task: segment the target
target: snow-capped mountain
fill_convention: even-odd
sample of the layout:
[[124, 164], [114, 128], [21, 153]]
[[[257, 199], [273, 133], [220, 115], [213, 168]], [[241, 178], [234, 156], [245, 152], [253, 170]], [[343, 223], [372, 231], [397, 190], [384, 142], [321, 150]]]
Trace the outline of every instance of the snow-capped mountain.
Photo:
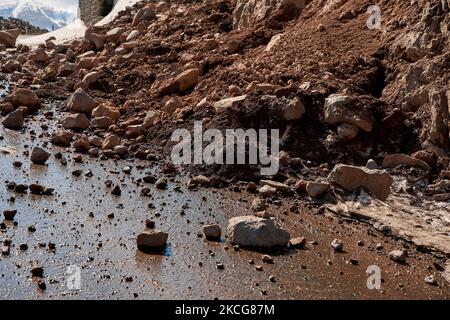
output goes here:
[[72, 5], [63, 6], [63, 2], [70, 4], [69, 0], [62, 1], [56, 2], [58, 1], [30, 0], [2, 0], [0, 4], [0, 16], [5, 18], [14, 17], [26, 21], [35, 26], [52, 31], [60, 28], [75, 20], [77, 16], [76, 6]]

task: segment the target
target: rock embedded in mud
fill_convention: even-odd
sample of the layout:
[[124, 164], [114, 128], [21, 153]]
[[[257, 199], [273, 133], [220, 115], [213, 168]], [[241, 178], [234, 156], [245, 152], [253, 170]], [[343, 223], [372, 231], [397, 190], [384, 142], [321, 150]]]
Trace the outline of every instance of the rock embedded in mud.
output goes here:
[[32, 152], [31, 157], [31, 161], [36, 164], [39, 164], [43, 165], [49, 159], [50, 155], [47, 151], [39, 147], [35, 147]]
[[331, 245], [334, 251], [338, 252], [342, 252], [344, 247], [344, 245], [342, 241], [338, 239], [334, 239], [331, 243]]
[[284, 106], [283, 111], [283, 115], [284, 119], [288, 121], [292, 121], [300, 119], [305, 112], [305, 107], [302, 101], [301, 101], [297, 98], [291, 100]]
[[306, 186], [306, 190], [309, 195], [314, 198], [320, 198], [327, 192], [330, 187], [329, 183], [315, 182], [310, 182], [312, 181], [308, 182]]
[[147, 230], [137, 236], [137, 245], [140, 250], [150, 250], [161, 249], [166, 245], [168, 238], [168, 234], [158, 230]]
[[269, 186], [276, 189], [278, 191], [284, 192], [288, 192], [290, 189], [291, 188], [287, 185], [286, 184], [271, 180], [261, 180], [260, 183], [264, 186]]
[[14, 106], [19, 107], [24, 106], [28, 108], [31, 113], [35, 112], [39, 109], [41, 105], [41, 101], [39, 97], [33, 91], [28, 89], [21, 88], [16, 90], [5, 98], [5, 100], [11, 102]]
[[134, 27], [138, 26], [140, 22], [146, 21], [150, 21], [158, 19], [157, 18], [156, 13], [150, 8], [143, 8], [139, 9], [134, 17], [132, 22], [132, 26]]
[[431, 167], [425, 162], [419, 159], [414, 158], [404, 154], [390, 154], [392, 155], [388, 155], [383, 159], [382, 166], [385, 168], [393, 168], [399, 166], [419, 167], [427, 171], [431, 170]]
[[276, 194], [277, 190], [277, 189], [272, 187], [268, 185], [265, 185], [258, 189], [258, 192], [261, 196], [266, 197], [270, 197]]
[[88, 128], [89, 126], [89, 120], [85, 114], [80, 113], [76, 113], [74, 114], [70, 114], [64, 117], [61, 122], [62, 126], [66, 129], [79, 129], [84, 130]]
[[347, 123], [343, 123], [338, 126], [337, 131], [339, 137], [344, 140], [351, 140], [355, 138], [358, 133], [359, 129], [355, 126]]
[[274, 0], [270, 1], [252, 0], [238, 0], [234, 11], [233, 12], [233, 28], [235, 29], [246, 28], [254, 26], [258, 23], [269, 17], [270, 15], [280, 11], [284, 18], [295, 18], [305, 6], [305, 0]]
[[382, 201], [386, 200], [390, 193], [390, 189], [394, 180], [387, 171], [375, 170], [371, 170], [364, 167], [358, 167], [349, 165], [339, 164], [334, 167], [334, 168], [328, 177], [329, 183], [337, 185], [348, 191], [353, 191], [360, 187], [366, 187], [371, 193]]
[[210, 224], [212, 225], [208, 225], [204, 226], [203, 231], [205, 235], [206, 239], [211, 240], [216, 240], [220, 239], [222, 231], [221, 230], [220, 226], [216, 224]]
[[121, 140], [120, 139], [117, 135], [113, 134], [108, 134], [102, 144], [102, 150], [108, 150], [112, 149], [117, 146], [121, 144]]
[[31, 184], [29, 187], [30, 193], [32, 194], [39, 195], [43, 194], [45, 188], [44, 187], [44, 186], [37, 184]]
[[97, 104], [96, 103], [82, 88], [78, 88], [72, 95], [69, 100], [67, 106], [67, 110], [75, 113], [79, 113], [90, 114]]
[[37, 277], [42, 278], [44, 273], [44, 268], [40, 265], [36, 263], [34, 263], [33, 267], [31, 269], [31, 273], [33, 277]]
[[16, 214], [17, 214], [17, 210], [5, 210], [3, 213], [4, 217], [6, 221], [13, 221]]
[[229, 241], [233, 244], [246, 247], [260, 247], [264, 248], [285, 247], [290, 240], [290, 236], [289, 232], [278, 226], [274, 220], [261, 218], [253, 216], [243, 216], [230, 219], [228, 223], [227, 234]]
[[22, 128], [23, 127], [24, 117], [23, 112], [20, 108], [10, 113], [3, 119], [2, 123], [5, 128], [13, 130], [18, 130]]
[[292, 238], [289, 242], [289, 247], [299, 249], [303, 249], [306, 243], [306, 239], [303, 237], [295, 237], [297, 238]]
[[13, 29], [9, 30], [0, 30], [0, 44], [4, 45], [8, 48], [14, 48], [16, 44], [16, 40], [20, 33], [19, 31], [18, 33], [18, 29]]
[[92, 115], [94, 118], [107, 117], [111, 119], [115, 122], [119, 120], [120, 116], [120, 112], [115, 105], [111, 102], [107, 102], [99, 105], [99, 106], [92, 110]]
[[366, 132], [371, 132], [373, 128], [374, 122], [372, 118], [362, 110], [358, 110], [353, 106], [358, 102], [357, 98], [337, 94], [333, 94], [325, 99], [324, 113], [325, 111], [325, 121], [332, 125], [339, 125], [345, 123], [355, 126]]
[[238, 104], [243, 101], [247, 98], [247, 95], [244, 95], [240, 96], [223, 99], [214, 103], [213, 107], [216, 113], [221, 113], [230, 108]]
[[406, 261], [406, 252], [403, 250], [394, 250], [390, 252], [388, 256], [389, 256], [390, 260], [391, 260], [398, 263], [405, 263]]

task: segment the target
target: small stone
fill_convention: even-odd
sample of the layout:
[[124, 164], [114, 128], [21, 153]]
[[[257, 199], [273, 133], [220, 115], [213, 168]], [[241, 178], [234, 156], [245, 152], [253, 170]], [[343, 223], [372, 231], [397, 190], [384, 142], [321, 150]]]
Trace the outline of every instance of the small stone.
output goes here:
[[342, 241], [338, 239], [334, 239], [331, 243], [331, 245], [334, 250], [334, 251], [338, 252], [342, 252], [344, 247], [344, 245]]
[[119, 185], [116, 185], [111, 192], [111, 194], [115, 195], [116, 196], [120, 196], [121, 194], [121, 189]]
[[304, 247], [306, 243], [306, 239], [303, 237], [296, 237], [298, 238], [294, 238], [289, 241], [289, 244], [291, 248], [295, 248], [300, 249], [304, 248]]
[[35, 263], [33, 267], [31, 269], [31, 273], [33, 277], [37, 277], [42, 278], [43, 276], [44, 270], [42, 266], [38, 264]]
[[166, 245], [168, 237], [168, 234], [158, 230], [147, 230], [137, 236], [137, 245], [139, 249], [145, 249], [143, 250], [154, 249], [160, 249], [164, 247]]
[[399, 263], [405, 263], [406, 261], [406, 252], [403, 250], [394, 250], [389, 253], [389, 258], [393, 261]]
[[17, 210], [5, 210], [3, 213], [4, 217], [6, 221], [13, 221], [16, 214], [17, 214]]
[[268, 255], [263, 255], [262, 257], [262, 261], [265, 263], [269, 264], [273, 264], [274, 262], [272, 257]]
[[221, 231], [222, 233], [220, 226], [216, 224], [211, 224], [213, 225], [208, 225], [204, 226], [203, 231], [205, 235], [206, 239], [211, 240], [215, 240], [220, 239], [221, 235]]
[[425, 282], [430, 285], [437, 286], [437, 282], [434, 276], [433, 275], [429, 275], [424, 278], [424, 280]]
[[48, 152], [43, 149], [39, 147], [35, 147], [32, 152], [31, 157], [31, 161], [36, 164], [45, 164], [45, 162], [49, 159], [50, 155]]

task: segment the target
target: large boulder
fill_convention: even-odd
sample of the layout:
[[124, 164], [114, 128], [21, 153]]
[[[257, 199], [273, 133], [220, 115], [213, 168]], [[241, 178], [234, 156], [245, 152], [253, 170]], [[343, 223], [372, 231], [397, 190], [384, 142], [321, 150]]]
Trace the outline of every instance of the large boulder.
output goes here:
[[32, 90], [21, 88], [14, 91], [14, 92], [7, 96], [6, 101], [8, 101], [12, 103], [15, 107], [19, 107], [23, 106], [27, 107], [30, 112], [34, 112], [38, 110], [39, 109], [41, 105], [41, 100]]
[[2, 44], [6, 46], [7, 48], [11, 48], [15, 47], [17, 38], [19, 34], [19, 32], [17, 29], [14, 29], [10, 30], [0, 30], [0, 44]]
[[305, 7], [305, 0], [238, 0], [233, 15], [233, 26], [235, 29], [251, 27], [262, 21], [279, 10], [283, 10], [285, 16], [293, 18]]
[[360, 187], [365, 187], [375, 196], [381, 200], [386, 200], [390, 193], [390, 189], [394, 179], [386, 171], [378, 170], [371, 170], [365, 167], [361, 167], [339, 164], [334, 167], [328, 178], [328, 179], [331, 184], [337, 185], [348, 191], [352, 191]]
[[67, 109], [72, 112], [90, 114], [97, 104], [95, 102], [83, 89], [79, 88], [73, 93], [68, 102]]
[[236, 217], [229, 220], [227, 231], [228, 238], [231, 243], [246, 247], [261, 247], [266, 248], [281, 247], [285, 247], [288, 243], [290, 239], [290, 233], [278, 226], [274, 220], [270, 219], [266, 219], [254, 216], [239, 216], [241, 217]]
[[325, 121], [330, 124], [336, 126], [345, 123], [353, 125], [357, 127], [366, 132], [371, 132], [373, 128], [374, 122], [372, 118], [368, 114], [362, 110], [359, 110], [355, 107], [358, 102], [358, 99], [353, 97], [342, 95], [337, 94], [333, 94], [325, 99], [324, 113], [325, 111]]

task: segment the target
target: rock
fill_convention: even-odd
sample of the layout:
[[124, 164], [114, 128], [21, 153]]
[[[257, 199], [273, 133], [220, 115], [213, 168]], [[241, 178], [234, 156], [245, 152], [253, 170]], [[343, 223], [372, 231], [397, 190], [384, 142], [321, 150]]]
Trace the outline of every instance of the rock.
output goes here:
[[262, 261], [265, 263], [269, 264], [273, 264], [274, 262], [273, 258], [269, 255], [263, 255], [262, 257]]
[[270, 52], [280, 41], [283, 35], [284, 34], [280, 33], [272, 37], [268, 44], [267, 45], [265, 49], [265, 51]]
[[312, 181], [308, 182], [306, 186], [306, 190], [309, 195], [314, 198], [321, 198], [328, 190], [330, 186], [329, 183], [315, 182], [310, 182]]
[[46, 62], [50, 59], [44, 48], [38, 48], [34, 50], [33, 50], [30, 55], [29, 58], [31, 61], [39, 63], [42, 62]]
[[290, 240], [290, 236], [289, 232], [283, 229], [276, 224], [274, 220], [261, 218], [253, 216], [243, 216], [230, 219], [228, 223], [227, 233], [229, 241], [234, 244], [247, 247], [262, 247], [266, 248], [281, 247], [285, 247]]
[[242, 96], [233, 97], [220, 100], [220, 101], [215, 102], [213, 106], [216, 113], [220, 113], [236, 105], [245, 100], [247, 96], [246, 95], [242, 95]]
[[109, 128], [110, 126], [114, 124], [114, 122], [111, 118], [103, 116], [104, 117], [97, 117], [92, 120], [92, 127], [96, 128], [105, 129]]
[[59, 131], [61, 132], [57, 132], [53, 133], [52, 138], [51, 140], [54, 145], [63, 146], [70, 146], [73, 135], [71, 132], [67, 131]]
[[12, 93], [13, 94], [8, 95], [5, 100], [11, 102], [14, 106], [19, 107], [23, 106], [27, 107], [30, 112], [35, 112], [39, 109], [41, 105], [41, 101], [37, 95], [32, 91], [28, 89], [21, 88], [16, 90]]
[[265, 210], [266, 208], [266, 203], [264, 199], [256, 198], [252, 201], [252, 211], [255, 212], [260, 212]]
[[290, 191], [290, 187], [287, 185], [286, 184], [271, 180], [261, 180], [260, 183], [264, 186], [269, 186], [276, 189], [277, 191], [286, 192]]
[[34, 263], [34, 265], [31, 269], [31, 273], [33, 277], [37, 277], [42, 278], [44, 273], [44, 268], [40, 265], [36, 263]]
[[358, 127], [355, 126], [347, 123], [343, 123], [339, 125], [337, 129], [338, 136], [344, 140], [351, 140], [355, 138], [359, 130]]
[[390, 252], [388, 256], [389, 256], [390, 260], [391, 260], [398, 263], [405, 263], [406, 261], [406, 252], [403, 250], [394, 250]]
[[437, 165], [437, 161], [438, 159], [435, 152], [433, 152], [425, 150], [419, 150], [411, 155], [413, 158], [424, 161], [425, 162], [432, 168], [433, 168]]
[[6, 221], [13, 221], [16, 214], [17, 214], [17, 210], [5, 210], [3, 213], [4, 217]]
[[101, 74], [98, 72], [94, 71], [87, 74], [83, 77], [82, 82], [85, 87], [88, 88], [97, 82]]
[[39, 147], [35, 147], [32, 152], [31, 157], [31, 161], [36, 164], [45, 164], [45, 162], [49, 159], [50, 155], [48, 152], [43, 149]]
[[38, 195], [42, 195], [44, 191], [44, 187], [42, 185], [36, 184], [31, 184], [29, 187], [30, 193], [33, 194]]
[[148, 111], [143, 123], [144, 128], [148, 129], [152, 127], [154, 123], [158, 120], [161, 115], [160, 111], [158, 110], [150, 110]]
[[4, 127], [10, 129], [14, 130], [18, 130], [22, 128], [23, 127], [24, 117], [23, 112], [20, 108], [10, 113], [3, 119], [2, 123]]
[[134, 17], [132, 22], [132, 26], [134, 27], [138, 26], [140, 22], [145, 21], [150, 21], [158, 19], [155, 13], [152, 9], [148, 8], [140, 8]]
[[163, 248], [166, 244], [168, 239], [168, 234], [158, 230], [147, 230], [137, 236], [137, 245], [139, 249], [148, 250], [152, 250], [159, 249]]
[[208, 225], [204, 226], [203, 231], [205, 235], [206, 239], [211, 240], [215, 240], [220, 239], [221, 235], [221, 230], [220, 226], [216, 224], [211, 224], [213, 225]]
[[120, 27], [117, 27], [112, 29], [106, 33], [106, 42], [117, 42], [122, 34], [125, 32], [125, 29]]
[[430, 166], [425, 162], [419, 159], [416, 159], [404, 154], [390, 154], [392, 155], [388, 155], [383, 159], [382, 166], [384, 168], [393, 168], [399, 166], [419, 167], [427, 171], [431, 170]]
[[68, 102], [67, 107], [68, 111], [74, 112], [75, 113], [79, 113], [90, 114], [92, 111], [96, 106], [96, 104], [94, 100], [81, 88], [78, 88], [72, 95]]
[[99, 105], [99, 106], [92, 110], [92, 116], [96, 118], [103, 117], [107, 117], [111, 119], [115, 122], [119, 120], [120, 116], [120, 112], [115, 105], [111, 102], [107, 102]]
[[70, 114], [64, 117], [61, 122], [62, 126], [66, 129], [79, 129], [84, 130], [88, 128], [89, 126], [89, 120], [85, 114], [79, 113], [75, 113], [77, 114]]
[[328, 177], [328, 181], [332, 184], [338, 185], [347, 191], [352, 191], [360, 187], [366, 187], [371, 193], [382, 201], [386, 200], [390, 193], [390, 188], [393, 182], [393, 178], [387, 172], [379, 170], [371, 170], [364, 167], [359, 167], [341, 164], [337, 164]]
[[334, 251], [338, 252], [342, 252], [344, 247], [344, 245], [341, 240], [337, 239], [334, 239], [331, 243], [331, 245]]
[[157, 188], [162, 190], [167, 189], [167, 180], [165, 178], [162, 178], [158, 179], [155, 183], [155, 185]]
[[294, 99], [289, 101], [285, 107], [283, 109], [283, 115], [285, 120], [290, 121], [297, 120], [301, 118], [301, 117], [305, 112], [305, 108], [303, 102], [296, 98]]
[[120, 139], [117, 135], [113, 134], [110, 134], [106, 136], [104, 141], [103, 142], [102, 146], [102, 150], [107, 150], [112, 149], [117, 146], [121, 144], [121, 140]]
[[197, 176], [196, 176], [191, 179], [190, 180], [191, 184], [196, 185], [204, 186], [208, 186], [211, 184], [211, 180], [208, 177], [201, 175]]
[[200, 70], [197, 68], [192, 68], [194, 69], [189, 69], [183, 72], [175, 78], [174, 82], [178, 85], [178, 90], [179, 92], [183, 92], [189, 89], [198, 83], [198, 81], [200, 74]]
[[437, 286], [437, 282], [434, 276], [435, 275], [429, 275], [424, 278], [424, 280], [425, 282], [430, 285]]
[[121, 196], [121, 189], [119, 185], [117, 185], [112, 189], [111, 194], [117, 196]]
[[174, 98], [169, 99], [164, 106], [164, 111], [165, 113], [170, 115], [172, 114], [178, 109], [182, 108], [182, 104], [180, 100], [176, 97], [172, 97]]
[[3, 64], [2, 65], [1, 70], [5, 73], [12, 73], [21, 69], [21, 65], [18, 61], [10, 59], [11, 60], [9, 60]]
[[305, 5], [305, 0], [274, 0], [270, 1], [252, 0], [238, 0], [234, 11], [233, 12], [233, 28], [235, 29], [251, 27], [262, 21], [263, 21], [276, 12], [281, 10], [283, 18], [295, 18], [304, 7]]
[[375, 170], [378, 169], [378, 165], [377, 164], [373, 159], [369, 159], [367, 162], [366, 167], [367, 168], [371, 170]]
[[289, 246], [292, 248], [303, 249], [306, 243], [306, 239], [303, 237], [298, 237], [291, 239], [289, 242]]
[[0, 44], [2, 44], [6, 46], [8, 48], [14, 48], [16, 44], [16, 40], [19, 34], [17, 31], [17, 29], [12, 29], [14, 30], [0, 30]]
[[265, 185], [258, 189], [258, 193], [264, 197], [270, 197], [276, 194], [277, 190], [277, 189], [272, 187], [268, 185]]
[[328, 98], [325, 99], [324, 113], [325, 111], [325, 121], [332, 125], [338, 125], [344, 123], [350, 124], [355, 126], [366, 132], [371, 132], [373, 128], [374, 122], [371, 117], [362, 110], [357, 110], [355, 107], [358, 101], [357, 99], [353, 97], [335, 94], [331, 94]]

